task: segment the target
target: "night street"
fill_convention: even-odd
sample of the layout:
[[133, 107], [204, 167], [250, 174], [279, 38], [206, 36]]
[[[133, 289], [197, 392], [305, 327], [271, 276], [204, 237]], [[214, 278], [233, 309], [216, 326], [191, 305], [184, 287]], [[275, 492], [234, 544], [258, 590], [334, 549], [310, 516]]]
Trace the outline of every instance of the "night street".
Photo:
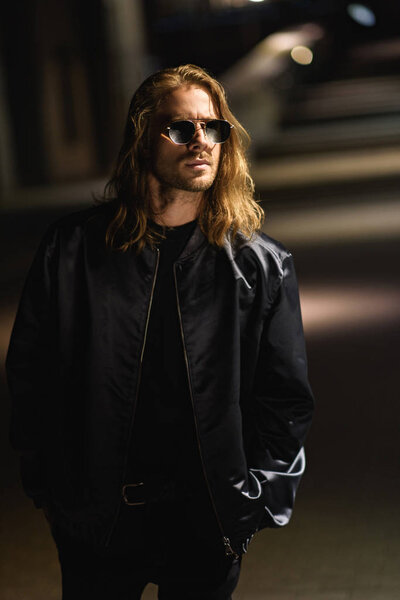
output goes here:
[[[157, 568], [157, 554], [165, 553], [160, 585], [148, 584], [141, 598], [201, 599], [264, 600], [398, 600], [400, 596], [400, 268], [400, 49], [398, 0], [358, 2], [318, 0], [57, 0], [22, 0], [2, 3], [0, 66], [0, 600], [115, 600], [139, 598], [148, 577], [145, 546], [148, 542], [151, 568]], [[46, 259], [57, 253], [57, 291], [54, 306], [37, 293], [15, 341], [13, 394], [22, 398], [14, 445], [22, 451], [52, 448], [44, 484], [35, 473], [33, 487], [49, 487], [56, 525], [77, 537], [72, 553], [64, 539], [59, 544], [64, 575], [62, 591], [60, 564], [47, 520], [22, 491], [17, 454], [9, 443], [11, 400], [6, 383], [5, 360], [22, 286], [39, 243], [51, 222], [109, 198], [117, 200], [118, 211], [109, 225], [109, 241], [124, 242], [132, 253], [155, 239], [151, 218], [165, 235], [158, 245], [153, 278], [139, 255], [102, 260], [101, 219], [75, 228], [65, 244], [46, 246]], [[292, 253], [299, 286], [310, 382], [315, 398], [315, 414], [305, 445], [306, 469], [298, 490], [292, 519], [286, 527], [257, 532], [244, 555], [237, 588], [238, 563], [217, 582], [218, 550], [207, 552], [218, 520], [226, 551], [236, 553], [257, 525], [258, 495], [247, 514], [246, 468], [262, 474], [268, 514], [284, 520], [298, 479], [293, 457], [298, 454], [312, 410], [290, 259], [276, 245], [257, 242], [239, 256], [230, 232], [249, 235], [260, 230], [262, 211], [266, 215], [262, 230]], [[194, 504], [180, 504], [192, 518], [165, 519], [171, 530], [165, 543], [164, 521], [150, 518], [132, 527], [121, 525], [122, 541], [114, 534], [118, 557], [92, 558], [85, 545], [102, 537], [124, 473], [123, 496], [129, 488], [135, 497], [123, 509], [150, 508], [165, 483], [189, 488], [200, 468], [191, 468], [196, 436], [218, 519], [202, 519], [210, 499], [195, 494]], [[39, 315], [57, 316], [57, 349], [51, 362], [46, 342], [33, 369], [35, 382], [54, 381], [63, 392], [53, 403], [34, 402], [23, 368], [32, 366], [30, 335]], [[267, 355], [265, 373], [251, 370]], [[178, 489], [172, 502], [188, 500]], [[198, 418], [194, 429], [188, 397]], [[135, 386], [139, 411], [130, 403]], [[134, 566], [130, 548], [139, 549]]]

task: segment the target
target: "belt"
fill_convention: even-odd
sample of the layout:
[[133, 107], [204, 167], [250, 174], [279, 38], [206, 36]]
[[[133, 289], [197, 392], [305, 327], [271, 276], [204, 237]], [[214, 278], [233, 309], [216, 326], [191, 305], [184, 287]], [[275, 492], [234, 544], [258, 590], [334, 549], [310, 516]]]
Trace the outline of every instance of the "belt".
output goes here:
[[145, 493], [145, 487], [143, 482], [136, 483], [126, 484], [122, 487], [122, 496], [123, 500], [127, 505], [132, 506], [138, 506], [146, 504]]
[[122, 490], [122, 498], [126, 505], [131, 506], [138, 506], [150, 503], [158, 503], [186, 501], [194, 497], [198, 497], [204, 489], [204, 481], [201, 486], [199, 482], [197, 486], [192, 485], [188, 482], [182, 481], [178, 483], [173, 479], [166, 479], [165, 476], [148, 476], [145, 482], [141, 481], [123, 485]]

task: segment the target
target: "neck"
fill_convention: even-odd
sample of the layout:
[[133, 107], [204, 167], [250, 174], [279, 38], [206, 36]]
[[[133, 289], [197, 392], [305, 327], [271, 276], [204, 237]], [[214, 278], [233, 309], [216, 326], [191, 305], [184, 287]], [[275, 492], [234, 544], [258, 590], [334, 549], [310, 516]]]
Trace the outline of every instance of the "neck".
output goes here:
[[154, 177], [149, 177], [149, 199], [150, 203], [151, 217], [156, 223], [169, 227], [179, 226], [192, 221], [197, 218], [200, 204], [203, 198], [203, 192], [192, 192], [173, 188], [161, 185]]

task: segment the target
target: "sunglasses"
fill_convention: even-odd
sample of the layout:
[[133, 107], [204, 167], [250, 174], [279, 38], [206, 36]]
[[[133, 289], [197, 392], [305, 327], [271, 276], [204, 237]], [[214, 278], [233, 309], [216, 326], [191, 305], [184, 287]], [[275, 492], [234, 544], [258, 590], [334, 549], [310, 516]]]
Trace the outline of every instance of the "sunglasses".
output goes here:
[[234, 126], [229, 123], [228, 121], [220, 119], [214, 119], [207, 121], [203, 119], [195, 119], [191, 120], [180, 120], [172, 122], [166, 127], [169, 137], [173, 143], [180, 145], [187, 145], [192, 139], [196, 132], [196, 127], [195, 122], [199, 122], [201, 127], [203, 130], [208, 141], [213, 144], [221, 144], [227, 141], [230, 135], [231, 130]]

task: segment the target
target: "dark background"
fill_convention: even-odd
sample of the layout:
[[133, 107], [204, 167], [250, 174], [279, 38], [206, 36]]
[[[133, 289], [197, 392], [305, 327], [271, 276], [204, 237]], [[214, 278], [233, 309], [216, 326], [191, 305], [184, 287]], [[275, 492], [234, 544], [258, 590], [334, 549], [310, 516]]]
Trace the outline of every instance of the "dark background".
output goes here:
[[[394, 600], [400, 597], [399, 487], [399, 422], [398, 359], [400, 312], [399, 242], [400, 232], [399, 172], [400, 162], [400, 69], [399, 4], [394, 0], [354, 3], [324, 0], [293, 1], [207, 0], [197, 1], [71, 0], [25, 0], [3, 4], [1, 10], [0, 103], [0, 242], [1, 246], [0, 347], [2, 365], [21, 287], [36, 246], [48, 223], [61, 215], [91, 204], [91, 193], [101, 193], [117, 153], [130, 96], [143, 78], [158, 68], [192, 62], [207, 68], [225, 84], [232, 108], [254, 138], [249, 156], [258, 196], [267, 214], [264, 230], [284, 243], [294, 254], [299, 279], [311, 379], [317, 402], [316, 416], [307, 444], [308, 469], [300, 487], [294, 518], [284, 530], [265, 530], [255, 537], [245, 558], [236, 600]], [[17, 458], [8, 443], [9, 400], [2, 367], [0, 385], [1, 399], [0, 596], [6, 600], [60, 598], [57, 556], [43, 515], [25, 498], [19, 484]], [[145, 598], [155, 598], [154, 586], [147, 587]]]

